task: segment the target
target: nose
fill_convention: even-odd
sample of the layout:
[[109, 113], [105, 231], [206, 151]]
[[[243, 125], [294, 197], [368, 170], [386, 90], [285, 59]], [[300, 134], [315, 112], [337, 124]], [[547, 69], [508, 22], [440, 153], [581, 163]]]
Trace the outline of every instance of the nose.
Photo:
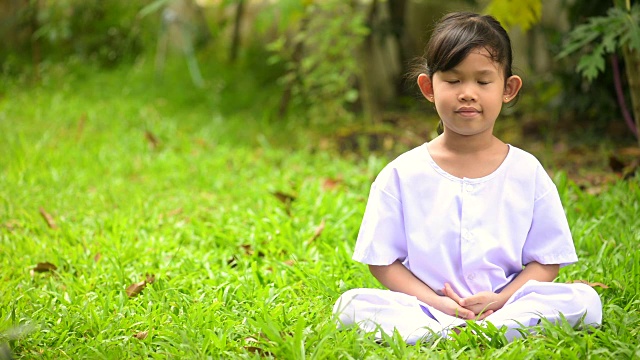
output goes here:
[[460, 92], [458, 95], [458, 100], [464, 102], [473, 102], [477, 100], [477, 95], [475, 91], [471, 85], [461, 86]]

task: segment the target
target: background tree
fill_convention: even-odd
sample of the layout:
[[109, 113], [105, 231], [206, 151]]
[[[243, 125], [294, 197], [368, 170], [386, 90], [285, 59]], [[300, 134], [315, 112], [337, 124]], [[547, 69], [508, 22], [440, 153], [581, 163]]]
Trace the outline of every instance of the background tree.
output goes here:
[[[559, 58], [580, 51], [582, 55], [576, 69], [588, 80], [592, 81], [605, 69], [606, 55], [613, 54], [612, 61], [616, 82], [616, 93], [625, 121], [640, 143], [640, 8], [640, 4], [636, 3], [632, 5], [630, 0], [616, 0], [608, 11], [606, 16], [591, 17], [588, 22], [577, 27], [570, 33], [567, 45], [564, 51], [560, 53]], [[621, 52], [625, 63], [627, 82], [630, 90], [633, 113], [635, 118], [635, 125], [627, 107], [622, 88], [616, 55], [617, 52]]]

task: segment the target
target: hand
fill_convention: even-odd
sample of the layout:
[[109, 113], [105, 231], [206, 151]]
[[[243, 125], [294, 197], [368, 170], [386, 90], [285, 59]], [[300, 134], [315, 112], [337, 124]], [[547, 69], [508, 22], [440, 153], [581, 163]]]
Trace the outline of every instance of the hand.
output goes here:
[[472, 311], [463, 307], [451, 298], [447, 296], [439, 296], [437, 303], [433, 304], [432, 306], [446, 314], [460, 318], [470, 320], [476, 318], [476, 314]]
[[466, 298], [461, 298], [451, 287], [448, 283], [445, 283], [445, 288], [442, 290], [446, 297], [451, 299], [460, 306], [474, 313], [474, 317], [477, 316], [477, 320], [482, 320], [493, 313], [495, 311], [501, 308], [504, 303], [500, 295], [492, 292], [481, 292]]

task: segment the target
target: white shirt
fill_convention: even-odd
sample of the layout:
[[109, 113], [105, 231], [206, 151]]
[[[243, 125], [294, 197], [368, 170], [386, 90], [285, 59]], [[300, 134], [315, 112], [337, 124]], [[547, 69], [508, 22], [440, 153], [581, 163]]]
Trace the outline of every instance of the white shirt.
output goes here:
[[460, 296], [465, 297], [484, 291], [498, 292], [522, 271], [523, 266], [533, 261], [543, 264], [558, 264], [562, 266], [578, 261], [565, 214], [555, 185], [536, 158], [523, 150], [510, 146], [508, 154], [498, 169], [485, 177], [473, 179], [455, 177], [441, 169], [433, 160], [425, 144], [400, 156], [385, 167], [373, 183], [353, 256], [354, 260], [372, 265], [388, 265], [399, 259], [417, 277], [439, 294], [447, 281]]

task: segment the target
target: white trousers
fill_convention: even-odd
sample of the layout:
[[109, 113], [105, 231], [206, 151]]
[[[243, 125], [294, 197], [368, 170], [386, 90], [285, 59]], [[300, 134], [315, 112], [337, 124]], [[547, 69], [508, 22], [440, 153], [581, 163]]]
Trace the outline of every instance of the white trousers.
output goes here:
[[[389, 335], [396, 329], [408, 344], [413, 344], [420, 340], [424, 340], [435, 334], [446, 337], [453, 326], [465, 325], [464, 320], [448, 315], [420, 301], [416, 297], [393, 291], [377, 289], [360, 289], [347, 290], [337, 301], [333, 310], [340, 328], [356, 325], [364, 332], [374, 332], [377, 339], [381, 338], [381, 331]], [[510, 297], [503, 307], [484, 319], [499, 328], [507, 326], [506, 338], [510, 341], [522, 335], [518, 329], [538, 324], [542, 317], [553, 323], [560, 321], [562, 315], [571, 326], [582, 324], [596, 326], [602, 325], [602, 305], [598, 293], [588, 285], [579, 283], [569, 284], [542, 282], [531, 280]]]

